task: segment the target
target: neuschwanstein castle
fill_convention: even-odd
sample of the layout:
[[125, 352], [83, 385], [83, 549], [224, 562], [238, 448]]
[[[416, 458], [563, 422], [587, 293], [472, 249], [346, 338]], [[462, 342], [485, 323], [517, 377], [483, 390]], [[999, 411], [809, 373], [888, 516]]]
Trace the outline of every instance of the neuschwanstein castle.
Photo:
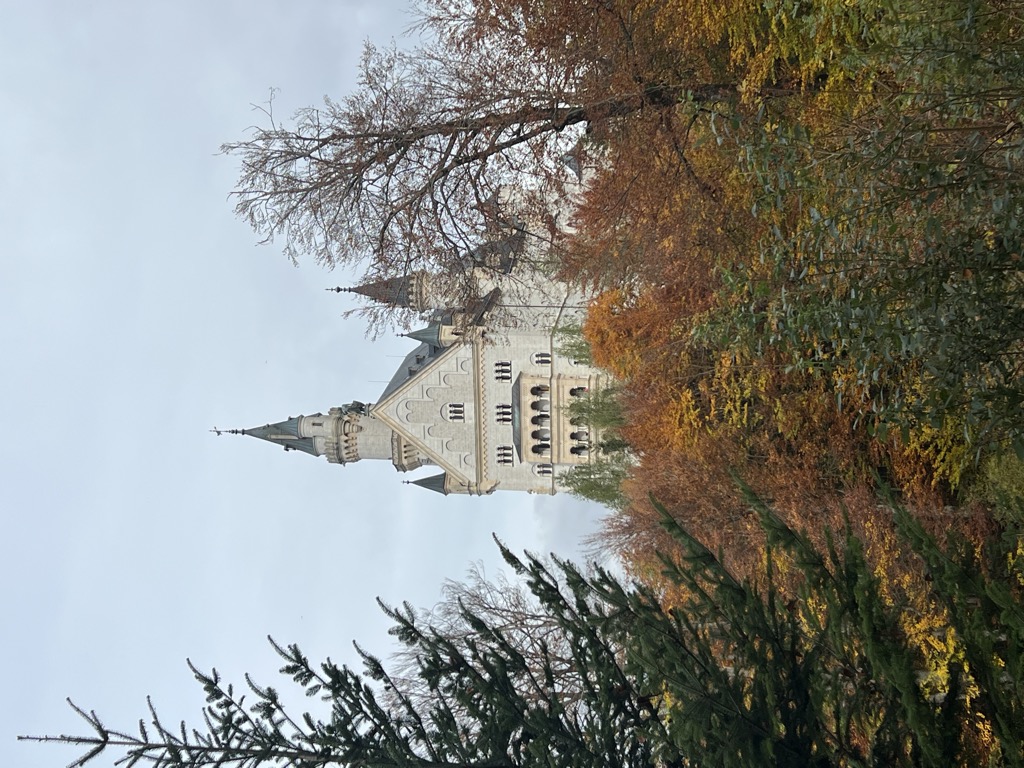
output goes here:
[[364, 460], [390, 460], [400, 473], [433, 466], [442, 471], [411, 481], [439, 493], [489, 494], [499, 489], [551, 494], [560, 490], [560, 473], [592, 459], [591, 434], [570, 416], [569, 404], [603, 385], [603, 373], [560, 352], [558, 329], [581, 324], [586, 307], [585, 295], [547, 277], [529, 255], [536, 250], [525, 227], [520, 225], [508, 236], [475, 249], [466, 256], [465, 267], [471, 284], [470, 298], [451, 299], [441, 279], [424, 271], [345, 289], [387, 306], [412, 311], [422, 318], [423, 327], [406, 335], [418, 345], [411, 349], [393, 377], [374, 402], [353, 402], [319, 413], [234, 432], [255, 437], [341, 465]]

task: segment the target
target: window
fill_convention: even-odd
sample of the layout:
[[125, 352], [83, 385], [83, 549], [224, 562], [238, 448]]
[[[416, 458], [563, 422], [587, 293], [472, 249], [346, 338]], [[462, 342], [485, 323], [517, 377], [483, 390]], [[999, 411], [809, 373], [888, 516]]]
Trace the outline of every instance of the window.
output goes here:
[[540, 464], [536, 464], [533, 469], [534, 473], [539, 476], [551, 476], [553, 473], [553, 465], [546, 463], [542, 463]]
[[513, 464], [513, 450], [512, 446], [504, 445], [499, 445], [497, 448], [497, 463], [500, 465], [509, 465]]
[[550, 353], [544, 352], [533, 353], [532, 360], [535, 365], [550, 365], [552, 361], [552, 357]]
[[312, 427], [321, 427], [323, 426], [323, 422], [321, 421], [316, 421], [312, 422]]
[[499, 381], [512, 381], [512, 363], [509, 361], [499, 361], [494, 364], [495, 375], [495, 379]]
[[496, 407], [496, 422], [502, 424], [512, 424], [512, 404], [498, 404]]
[[460, 422], [465, 421], [465, 408], [463, 403], [451, 403], [447, 405], [447, 417], [449, 421]]
[[588, 388], [584, 386], [580, 386], [578, 387], [574, 387], [569, 390], [570, 396], [575, 397], [581, 397], [588, 393]]

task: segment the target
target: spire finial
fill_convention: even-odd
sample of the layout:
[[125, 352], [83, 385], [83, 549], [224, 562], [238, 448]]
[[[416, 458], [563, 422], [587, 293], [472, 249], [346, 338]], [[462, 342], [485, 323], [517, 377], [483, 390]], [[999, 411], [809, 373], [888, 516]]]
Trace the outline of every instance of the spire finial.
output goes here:
[[343, 292], [352, 292], [352, 289], [338, 286], [333, 288], [325, 288], [325, 291], [338, 293]]
[[239, 429], [221, 430], [215, 427], [209, 431], [219, 436], [226, 434], [238, 434], [245, 435], [247, 430], [243, 429]]

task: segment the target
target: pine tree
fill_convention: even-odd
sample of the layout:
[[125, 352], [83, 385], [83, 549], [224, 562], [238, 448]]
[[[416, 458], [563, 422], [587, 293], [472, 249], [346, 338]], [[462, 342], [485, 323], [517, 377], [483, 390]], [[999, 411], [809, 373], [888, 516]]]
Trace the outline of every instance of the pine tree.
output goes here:
[[[203, 728], [166, 727], [152, 706], [136, 731], [109, 729], [95, 713], [76, 708], [94, 732], [90, 736], [31, 737], [80, 745], [88, 750], [73, 767], [109, 752], [129, 767], [141, 761], [162, 768], [202, 768], [206, 766], [374, 766], [382, 768], [516, 768], [528, 766], [801, 766], [1022, 765], [1024, 695], [1020, 648], [1024, 646], [1024, 610], [1018, 564], [1003, 548], [983, 568], [973, 553], [940, 547], [899, 507], [893, 511], [905, 543], [930, 571], [929, 599], [946, 607], [958, 644], [943, 695], [926, 695], [919, 678], [924, 661], [901, 627], [901, 602], [887, 599], [856, 538], [847, 531], [820, 552], [805, 535], [786, 527], [768, 506], [751, 497], [770, 544], [760, 572], [744, 580], [729, 571], [718, 557], [665, 515], [665, 524], [685, 550], [681, 561], [665, 560], [666, 573], [678, 586], [674, 604], [642, 585], [627, 585], [603, 570], [587, 575], [571, 564], [503, 555], [536, 600], [529, 605], [536, 633], [508, 628], [504, 616], [461, 590], [451, 593], [461, 615], [440, 629], [420, 620], [411, 608], [382, 606], [395, 623], [393, 633], [407, 649], [397, 675], [365, 652], [363, 675], [329, 661], [313, 666], [296, 646], [272, 645], [285, 661], [282, 671], [329, 709], [324, 715], [290, 713], [275, 690], [248, 679], [244, 695], [213, 673], [190, 667], [208, 695]], [[409, 658], [416, 658], [415, 680], [409, 681]]]

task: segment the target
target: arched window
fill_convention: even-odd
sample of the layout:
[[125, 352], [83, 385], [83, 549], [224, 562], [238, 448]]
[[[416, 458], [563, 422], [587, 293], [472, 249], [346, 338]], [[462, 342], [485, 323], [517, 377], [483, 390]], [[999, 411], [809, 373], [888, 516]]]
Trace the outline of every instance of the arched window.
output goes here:
[[465, 420], [465, 407], [463, 403], [449, 403], [446, 407], [446, 416], [449, 421], [457, 422], [461, 422]]
[[546, 463], [542, 463], [540, 464], [534, 464], [533, 469], [534, 473], [539, 476], [551, 476], [553, 473], [553, 465]]
[[544, 352], [540, 352], [532, 354], [532, 362], [537, 365], [550, 365], [552, 361], [552, 357], [550, 353]]

